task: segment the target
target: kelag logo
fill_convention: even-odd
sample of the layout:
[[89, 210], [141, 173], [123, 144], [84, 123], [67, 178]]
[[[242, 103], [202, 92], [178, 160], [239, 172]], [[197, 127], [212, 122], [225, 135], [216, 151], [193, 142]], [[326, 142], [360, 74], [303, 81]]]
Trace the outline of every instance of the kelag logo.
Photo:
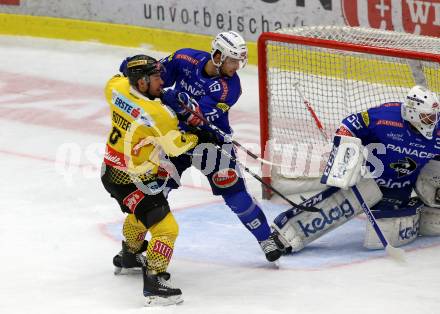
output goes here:
[[439, 36], [440, 32], [440, 0], [345, 0], [341, 0], [344, 18], [349, 26], [356, 26], [376, 28], [424, 35]]
[[306, 221], [306, 222], [299, 220], [297, 222], [299, 226], [305, 237], [312, 235], [319, 231], [324, 230], [328, 228], [334, 223], [340, 220], [349, 220], [355, 213], [354, 209], [348, 200], [344, 200], [341, 204], [327, 211], [321, 210], [318, 212], [321, 216], [317, 215], [310, 221]]

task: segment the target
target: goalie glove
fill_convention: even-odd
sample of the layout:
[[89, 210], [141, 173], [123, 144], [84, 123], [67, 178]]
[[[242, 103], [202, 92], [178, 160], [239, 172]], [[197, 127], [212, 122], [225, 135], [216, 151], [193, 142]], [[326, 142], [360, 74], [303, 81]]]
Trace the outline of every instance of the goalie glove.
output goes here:
[[417, 194], [423, 202], [427, 205], [431, 207], [440, 208], [440, 156], [436, 156], [435, 158], [430, 160], [421, 170], [416, 182], [415, 190]]
[[329, 186], [333, 186], [346, 189], [355, 185], [358, 183], [362, 176], [363, 165], [365, 160], [363, 154], [363, 147], [359, 138], [349, 136], [335, 135], [333, 142], [333, 146], [325, 169], [322, 177], [321, 178], [321, 183]]

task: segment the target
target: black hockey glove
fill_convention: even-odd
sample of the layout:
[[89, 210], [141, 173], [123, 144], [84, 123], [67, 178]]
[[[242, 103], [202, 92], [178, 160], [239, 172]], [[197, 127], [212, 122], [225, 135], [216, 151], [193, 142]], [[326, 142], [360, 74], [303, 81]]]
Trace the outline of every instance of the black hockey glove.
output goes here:
[[196, 135], [198, 138], [198, 143], [211, 143], [215, 145], [219, 145], [220, 146], [224, 144], [224, 140], [219, 137], [221, 136], [217, 136], [213, 131], [203, 130], [199, 128], [188, 126], [189, 128], [189, 132]]

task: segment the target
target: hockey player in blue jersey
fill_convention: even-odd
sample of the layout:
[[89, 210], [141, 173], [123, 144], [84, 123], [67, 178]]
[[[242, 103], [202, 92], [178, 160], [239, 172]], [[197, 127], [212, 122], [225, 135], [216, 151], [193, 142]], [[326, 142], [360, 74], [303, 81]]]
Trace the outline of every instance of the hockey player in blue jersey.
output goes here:
[[[367, 158], [368, 166], [374, 168], [372, 174], [383, 195], [381, 201], [372, 208], [375, 218], [383, 225], [386, 233], [395, 246], [399, 246], [411, 242], [418, 236], [420, 227], [420, 215], [422, 215], [422, 223], [425, 204], [420, 198], [410, 198], [422, 168], [429, 162], [436, 164], [434, 157], [440, 154], [440, 131], [438, 127], [440, 104], [436, 95], [424, 87], [415, 86], [409, 92], [404, 102], [391, 102], [385, 103], [380, 106], [345, 118], [337, 132], [337, 135], [348, 136], [354, 136], [360, 139], [363, 146], [377, 151], [371, 161]], [[381, 248], [381, 243], [377, 239], [372, 228], [368, 225], [364, 245], [369, 248]], [[373, 166], [379, 160], [378, 167]]]
[[[440, 107], [438, 97], [429, 90], [420, 86], [415, 86], [408, 93], [404, 102], [388, 102], [362, 112], [350, 115], [344, 119], [336, 133], [332, 152], [321, 183], [342, 188], [338, 193], [344, 193], [345, 200], [350, 199], [351, 204], [340, 205], [335, 199], [331, 206], [323, 209], [322, 216], [331, 217], [324, 222], [329, 226], [316, 228], [317, 214], [298, 215], [285, 224], [281, 224], [282, 217], [275, 219], [275, 227], [285, 239], [286, 245], [291, 245], [294, 251], [298, 251], [313, 240], [362, 212], [355, 199], [351, 199], [349, 187], [362, 183], [365, 193], [364, 198], [370, 207], [381, 228], [391, 245], [398, 246], [412, 242], [420, 235], [440, 235], [440, 134], [439, 125]], [[382, 244], [368, 223], [363, 246], [372, 249], [382, 248]], [[363, 158], [362, 151], [364, 146], [368, 152], [367, 159], [368, 177], [375, 179], [361, 182]], [[347, 165], [355, 150], [361, 153], [352, 165]], [[418, 197], [410, 197], [414, 189]], [[337, 214], [338, 208], [343, 208], [341, 215]], [[350, 149], [342, 149], [344, 144], [349, 145]], [[349, 206], [353, 206], [353, 210], [348, 210]]]
[[[194, 127], [191, 131], [199, 136], [199, 142], [219, 145], [235, 158], [235, 153], [231, 143], [227, 143], [207, 125], [203, 125], [202, 121], [182, 107], [182, 103], [186, 106], [190, 106], [210, 122], [227, 134], [233, 134], [229, 121], [229, 110], [235, 105], [241, 94], [241, 86], [239, 77], [236, 72], [247, 64], [248, 52], [246, 44], [240, 35], [232, 31], [219, 33], [213, 40], [211, 53], [203, 51], [186, 48], [178, 50], [161, 61], [165, 69], [163, 76], [164, 88], [172, 87], [165, 92], [162, 98], [164, 103], [170, 106], [178, 115], [183, 130], [188, 130], [188, 125]], [[216, 151], [216, 156], [204, 151], [202, 159], [195, 164], [199, 164], [198, 168], [206, 168], [207, 163], [212, 167], [212, 171], [203, 171], [209, 182], [214, 195], [221, 195], [226, 203], [237, 216], [241, 222], [253, 235], [257, 239], [268, 261], [275, 261], [281, 256], [281, 252], [276, 244], [277, 239], [272, 235], [266, 218], [261, 208], [249, 194], [246, 189], [242, 174], [234, 161], [228, 159], [226, 164], [224, 155]], [[179, 179], [183, 172], [193, 164], [193, 157], [189, 154], [176, 157], [169, 158], [177, 171]], [[178, 188], [179, 183], [175, 176], [169, 176], [166, 183], [168, 189]], [[124, 62], [121, 66], [121, 72], [124, 72]]]

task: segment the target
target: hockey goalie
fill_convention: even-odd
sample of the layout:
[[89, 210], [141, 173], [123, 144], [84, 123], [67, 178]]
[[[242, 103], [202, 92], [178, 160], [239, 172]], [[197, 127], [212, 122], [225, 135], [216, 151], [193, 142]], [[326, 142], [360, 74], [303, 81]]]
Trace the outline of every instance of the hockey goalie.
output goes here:
[[[415, 86], [408, 91], [405, 101], [387, 102], [363, 112], [352, 114], [343, 120], [333, 139], [333, 147], [321, 180], [329, 188], [305, 201], [302, 205], [320, 207], [320, 212], [307, 212], [295, 210], [289, 210], [276, 217], [272, 226], [277, 232], [287, 251], [298, 252], [311, 242], [357, 216], [363, 211], [359, 199], [354, 195], [352, 187], [356, 186], [365, 202], [369, 207], [382, 232], [392, 246], [398, 247], [416, 240], [418, 236], [440, 236], [440, 132], [439, 127], [440, 107], [438, 98], [433, 92], [421, 86]], [[363, 247], [370, 249], [382, 249], [383, 245], [372, 226], [367, 222]]]

